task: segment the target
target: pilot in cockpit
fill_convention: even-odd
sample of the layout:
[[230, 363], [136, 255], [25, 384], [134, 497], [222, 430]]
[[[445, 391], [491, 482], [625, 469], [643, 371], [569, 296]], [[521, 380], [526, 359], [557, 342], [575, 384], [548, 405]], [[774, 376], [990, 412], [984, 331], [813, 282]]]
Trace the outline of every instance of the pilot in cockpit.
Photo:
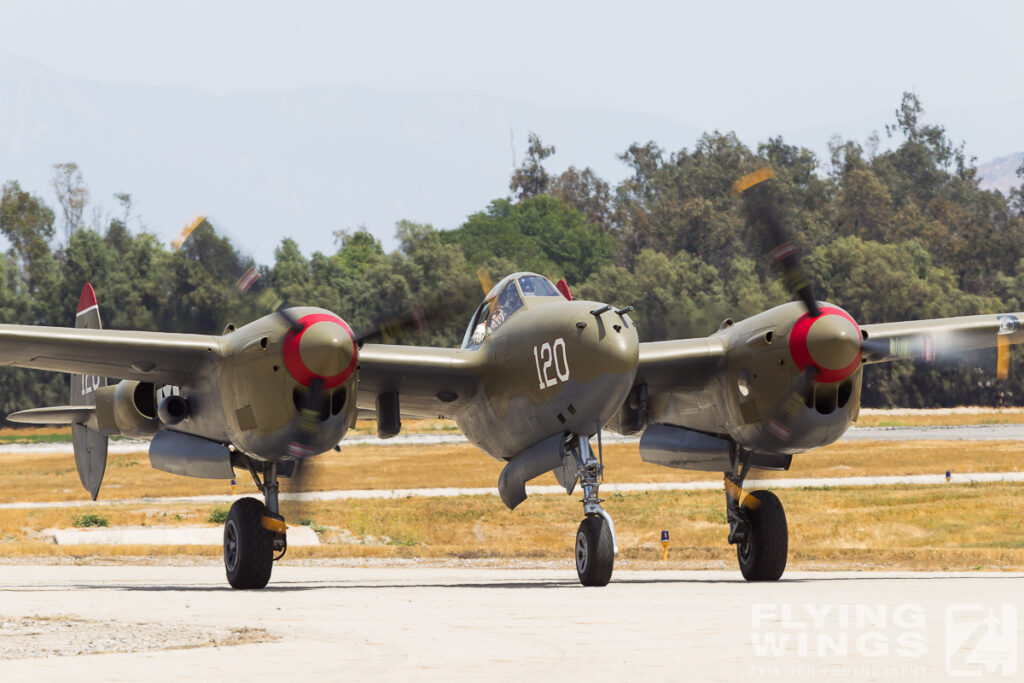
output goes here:
[[488, 324], [489, 330], [492, 332], [498, 328], [509, 316], [521, 307], [523, 303], [516, 287], [515, 282], [510, 280], [504, 288], [498, 298], [498, 305], [496, 310], [494, 311]]
[[502, 290], [496, 299], [491, 302], [489, 318], [481, 317], [475, 327], [470, 341], [474, 344], [480, 344], [486, 335], [493, 332], [511, 315], [523, 305], [523, 303], [518, 291], [514, 280], [510, 280]]

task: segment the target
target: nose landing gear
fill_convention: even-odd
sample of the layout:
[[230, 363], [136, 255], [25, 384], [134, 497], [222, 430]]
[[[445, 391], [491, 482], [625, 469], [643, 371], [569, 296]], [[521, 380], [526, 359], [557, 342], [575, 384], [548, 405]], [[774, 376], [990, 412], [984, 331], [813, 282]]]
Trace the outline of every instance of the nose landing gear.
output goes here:
[[224, 558], [226, 574], [230, 585], [236, 589], [260, 589], [266, 587], [271, 575], [273, 562], [282, 557], [287, 548], [285, 519], [279, 514], [278, 495], [277, 463], [263, 463], [264, 475], [261, 481], [250, 458], [243, 456], [257, 487], [264, 495], [266, 503], [250, 497], [239, 499], [232, 504], [224, 528]]
[[594, 455], [586, 436], [575, 435], [566, 447], [575, 461], [577, 469], [576, 476], [580, 483], [584, 496], [582, 501], [585, 515], [577, 531], [575, 545], [575, 559], [579, 582], [585, 586], [606, 586], [610, 580], [617, 551], [614, 524], [610, 516], [603, 508], [598, 494], [600, 482], [603, 477], [603, 465], [600, 459]]

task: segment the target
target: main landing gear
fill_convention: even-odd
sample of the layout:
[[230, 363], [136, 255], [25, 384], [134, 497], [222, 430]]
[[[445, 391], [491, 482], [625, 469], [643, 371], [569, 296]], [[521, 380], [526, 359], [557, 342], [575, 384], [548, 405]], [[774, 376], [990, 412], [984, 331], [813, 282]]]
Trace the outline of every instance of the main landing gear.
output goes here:
[[613, 520], [602, 507], [598, 492], [603, 473], [603, 463], [594, 455], [586, 436], [573, 435], [567, 446], [567, 455], [573, 459], [576, 467], [576, 477], [579, 481], [584, 495], [582, 500], [585, 517], [578, 528], [575, 544], [575, 562], [580, 583], [585, 586], [606, 586], [610, 580], [617, 550]]
[[735, 459], [734, 472], [725, 474], [727, 518], [730, 526], [728, 542], [737, 546], [737, 557], [742, 576], [749, 581], [776, 581], [781, 577], [786, 567], [788, 551], [788, 530], [784, 508], [775, 494], [764, 489], [748, 493], [742, 490], [742, 485], [749, 469], [749, 453], [740, 453]]
[[[279, 511], [278, 498], [278, 464], [274, 462], [262, 463], [243, 457], [257, 487], [264, 495], [265, 503], [250, 497], [240, 499], [234, 502], [229, 511], [224, 530], [224, 559], [227, 578], [233, 589], [259, 589], [265, 587], [270, 579], [273, 562], [283, 557], [287, 549], [285, 522]], [[257, 471], [256, 466], [262, 466], [263, 474], [262, 479]]]

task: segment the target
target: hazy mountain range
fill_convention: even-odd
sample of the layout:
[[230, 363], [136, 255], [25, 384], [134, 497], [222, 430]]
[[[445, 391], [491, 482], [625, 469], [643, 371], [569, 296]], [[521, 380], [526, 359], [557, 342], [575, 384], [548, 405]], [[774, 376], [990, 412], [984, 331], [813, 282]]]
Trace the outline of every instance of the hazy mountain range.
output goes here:
[[1018, 177], [1016, 172], [1024, 163], [1024, 152], [1017, 153], [997, 158], [979, 165], [978, 174], [981, 179], [980, 186], [986, 189], [999, 190], [1004, 194], [1008, 195], [1010, 190], [1021, 186], [1024, 179]]
[[[130, 192], [145, 226], [167, 242], [197, 213], [205, 214], [244, 251], [267, 263], [282, 236], [293, 236], [307, 252], [333, 249], [333, 232], [365, 226], [391, 247], [395, 222], [404, 218], [445, 228], [458, 227], [468, 214], [484, 209], [490, 200], [507, 195], [509, 175], [525, 153], [527, 133], [533, 131], [558, 148], [548, 167], [557, 172], [569, 165], [590, 166], [611, 183], [622, 179], [629, 171], [617, 158], [632, 142], [654, 140], [667, 151], [691, 147], [703, 129], [654, 116], [587, 108], [547, 107], [466, 92], [394, 94], [354, 86], [256, 92], [218, 97], [194, 89], [110, 84], [67, 78], [35, 64], [0, 52], [0, 182], [14, 179], [55, 206], [49, 184], [53, 163], [74, 161], [81, 167], [98, 216], [116, 210], [115, 192]], [[998, 162], [999, 183], [1013, 180], [1014, 162]], [[821, 154], [830, 135], [814, 131], [813, 149]], [[803, 144], [812, 132], [786, 134], [787, 141]]]

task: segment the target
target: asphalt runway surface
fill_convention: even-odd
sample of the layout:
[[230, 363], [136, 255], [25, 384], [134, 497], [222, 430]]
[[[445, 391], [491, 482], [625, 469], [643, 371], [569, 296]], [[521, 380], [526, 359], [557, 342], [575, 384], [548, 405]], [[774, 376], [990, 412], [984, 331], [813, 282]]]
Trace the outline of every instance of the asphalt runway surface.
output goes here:
[[[1020, 680], [1024, 573], [787, 573], [779, 583], [745, 583], [736, 571], [618, 571], [605, 588], [581, 588], [571, 567], [560, 570], [305, 567], [277, 566], [269, 588], [262, 591], [229, 590], [220, 567], [1, 565], [0, 576], [0, 632], [23, 617], [61, 617], [52, 623], [78, 621], [94, 631], [102, 653], [105, 630], [119, 634], [114, 640], [132, 646], [132, 633], [138, 634], [138, 652], [41, 657], [32, 655], [31, 637], [16, 658], [0, 662], [1, 680], [512, 680], [834, 680], [941, 680], [980, 675], [982, 680]], [[203, 634], [239, 628], [261, 628], [270, 642], [161, 650], [150, 634], [192, 632]], [[36, 640], [47, 639], [46, 625], [37, 628]], [[4, 636], [9, 647], [18, 648], [17, 638]]]

